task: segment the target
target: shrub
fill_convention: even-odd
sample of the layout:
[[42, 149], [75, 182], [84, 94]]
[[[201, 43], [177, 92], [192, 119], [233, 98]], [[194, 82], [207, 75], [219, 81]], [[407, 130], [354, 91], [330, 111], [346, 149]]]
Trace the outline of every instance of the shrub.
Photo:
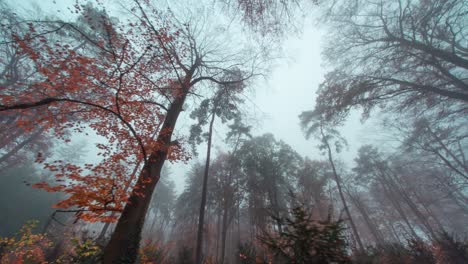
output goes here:
[[262, 256], [263, 254], [257, 250], [256, 246], [251, 243], [245, 242], [247, 243], [241, 243], [239, 246], [239, 253], [238, 253], [240, 261], [241, 264], [264, 264], [269, 263], [268, 259]]
[[139, 263], [146, 264], [156, 264], [167, 263], [168, 252], [168, 248], [164, 246], [159, 243], [153, 242], [150, 240], [146, 240], [140, 248], [139, 253]]
[[266, 233], [258, 239], [275, 255], [276, 259], [275, 263], [293, 263], [297, 264], [332, 263], [351, 263], [346, 252], [346, 243], [343, 234], [342, 221], [332, 221], [330, 217], [324, 221], [316, 221], [311, 219], [311, 215], [302, 207], [296, 207], [291, 212], [292, 218], [274, 219], [279, 220], [283, 227], [283, 231], [276, 233]]
[[433, 246], [433, 250], [436, 261], [437, 259], [437, 264], [442, 263], [459, 264], [463, 264], [468, 263], [468, 240], [461, 240], [454, 236], [452, 236], [444, 232], [439, 235]]
[[20, 264], [47, 263], [45, 259], [45, 253], [48, 248], [52, 246], [52, 242], [47, 238], [46, 234], [33, 234], [32, 230], [38, 225], [38, 221], [30, 221], [24, 225], [16, 236], [9, 238], [0, 238], [0, 264], [11, 264], [16, 263]]

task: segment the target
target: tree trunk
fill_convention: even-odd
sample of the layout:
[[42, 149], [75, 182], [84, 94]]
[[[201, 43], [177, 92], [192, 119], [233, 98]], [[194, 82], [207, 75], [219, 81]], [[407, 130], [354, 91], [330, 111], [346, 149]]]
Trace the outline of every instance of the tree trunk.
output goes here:
[[394, 191], [397, 197], [401, 199], [408, 207], [413, 213], [422, 225], [427, 231], [427, 233], [430, 237], [434, 239], [437, 237], [432, 227], [428, 221], [428, 216], [425, 216], [420, 210], [409, 195], [407, 191], [398, 183], [399, 179], [393, 172], [387, 173], [385, 172], [384, 168], [380, 168], [381, 172], [383, 176], [387, 181], [390, 186]]
[[[110, 222], [106, 222], [97, 238], [98, 243], [99, 242], [103, 242], [105, 240], [105, 236], [107, 232], [107, 231], [112, 223]], [[131, 175], [131, 179], [127, 185], [125, 187], [124, 191], [127, 192], [131, 185], [130, 185], [134, 178], [142, 161], [142, 159], [140, 159], [133, 170]], [[112, 217], [116, 215], [116, 212], [112, 212], [111, 215]]]
[[341, 184], [341, 180], [338, 174], [337, 173], [332, 156], [332, 152], [329, 144], [323, 132], [323, 130], [321, 130], [322, 138], [326, 146], [328, 153], [328, 157], [333, 173], [335, 180], [343, 206], [350, 223], [353, 233], [358, 244], [359, 250], [363, 251], [364, 249], [362, 242], [356, 227], [352, 218], [345, 198], [343, 192]]
[[0, 163], [7, 161], [8, 159], [14, 155], [20, 150], [27, 145], [35, 140], [44, 130], [44, 128], [41, 128], [36, 131], [28, 138], [23, 141], [17, 145], [12, 149], [0, 158]]
[[223, 212], [222, 225], [222, 229], [221, 248], [221, 255], [220, 264], [224, 264], [225, 256], [226, 242], [226, 238], [228, 226], [228, 210], [227, 206], [225, 206]]
[[396, 199], [395, 198], [394, 191], [392, 191], [390, 186], [388, 186], [385, 180], [381, 180], [380, 182], [384, 190], [385, 194], [393, 205], [396, 210], [407, 226], [410, 231], [411, 234], [415, 239], [420, 240], [420, 238], [416, 233], [407, 216], [400, 204], [400, 203], [401, 202]]
[[12, 133], [11, 133], [7, 127], [2, 124], [3, 131], [0, 132], [0, 149], [2, 149], [12, 142], [14, 139], [19, 137], [27, 132], [21, 129], [16, 129], [16, 131]]
[[[157, 149], [153, 150], [147, 161], [144, 165], [127, 203], [124, 208], [122, 214], [112, 235], [110, 241], [104, 250], [103, 259], [103, 264], [128, 263], [134, 263], [136, 260], [141, 236], [141, 232], [154, 189], [160, 177], [163, 165], [167, 157], [168, 149], [171, 143], [171, 138], [179, 115], [181, 111], [188, 92], [188, 88], [184, 88], [179, 96], [174, 99], [167, 112], [165, 120], [156, 140]], [[190, 76], [187, 76], [185, 80], [190, 80]]]
[[215, 257], [216, 261], [219, 261], [219, 256], [220, 238], [221, 240], [220, 236], [222, 228], [221, 219], [221, 212], [220, 210], [216, 210], [218, 211], [217, 218], [217, 226], [216, 243], [216, 253]]
[[351, 202], [354, 203], [354, 204], [363, 217], [365, 222], [374, 238], [375, 241], [377, 245], [382, 245], [386, 242], [385, 241], [382, 234], [379, 229], [376, 225], [375, 223], [370, 217], [368, 213], [367, 207], [357, 194], [354, 197], [349, 191], [347, 195], [351, 198]]
[[105, 236], [111, 224], [111, 222], [106, 222], [103, 227], [99, 235], [96, 240], [99, 242], [103, 242], [105, 240]]
[[207, 154], [203, 180], [202, 193], [200, 209], [199, 215], [199, 219], [197, 235], [197, 242], [195, 258], [196, 264], [202, 264], [202, 258], [203, 260], [202, 252], [203, 236], [204, 218], [206, 205], [207, 187], [209, 170], [210, 162], [211, 148], [212, 138], [213, 126], [216, 114], [213, 111], [209, 127], [209, 131], [207, 149]]

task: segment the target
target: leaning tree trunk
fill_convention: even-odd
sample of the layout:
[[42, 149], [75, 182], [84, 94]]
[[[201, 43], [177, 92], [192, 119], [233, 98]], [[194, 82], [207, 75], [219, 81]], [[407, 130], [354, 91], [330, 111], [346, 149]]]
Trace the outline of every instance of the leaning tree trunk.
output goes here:
[[355, 206], [361, 214], [374, 239], [377, 245], [382, 245], [386, 242], [381, 232], [374, 222], [370, 217], [368, 211], [364, 202], [360, 200], [359, 196], [353, 196], [349, 191], [347, 195], [351, 198], [351, 202], [354, 203]]
[[199, 215], [199, 219], [197, 237], [197, 241], [195, 258], [196, 264], [201, 264], [203, 259], [202, 254], [203, 235], [204, 219], [206, 205], [207, 187], [208, 178], [210, 162], [212, 135], [214, 121], [216, 115], [214, 110], [212, 116], [209, 127], [209, 131], [207, 149], [207, 154], [203, 180], [202, 193], [200, 209]]
[[37, 138], [45, 129], [43, 128], [41, 128], [37, 130], [31, 135], [26, 139], [17, 145], [12, 149], [0, 158], [0, 163], [8, 161], [9, 157], [10, 158], [27, 145], [37, 139]]
[[336, 170], [332, 156], [331, 148], [323, 132], [324, 131], [321, 131], [324, 142], [327, 148], [329, 161], [332, 168], [333, 173], [340, 197], [343, 204], [344, 209], [348, 218], [354, 235], [359, 247], [359, 250], [363, 251], [364, 249], [362, 242], [354, 222], [352, 218], [345, 198], [343, 192], [341, 184], [341, 180]]
[[[99, 242], [104, 242], [105, 240], [105, 236], [111, 224], [111, 222], [106, 222], [103, 227], [99, 235], [96, 240]], [[139, 167], [142, 161], [142, 159], [140, 159], [137, 163], [135, 167], [132, 172], [129, 183], [125, 186], [124, 192], [127, 192], [131, 185], [131, 183], [135, 177]], [[116, 212], [112, 212], [111, 216], [114, 217], [116, 214]]]
[[[186, 87], [181, 94], [172, 102], [167, 112], [166, 117], [155, 143], [158, 148], [152, 152], [144, 166], [139, 176], [136, 184], [125, 207], [108, 244], [104, 250], [103, 261], [104, 264], [128, 263], [135, 263], [141, 238], [141, 232], [154, 189], [160, 177], [162, 168], [167, 156], [168, 150], [171, 143], [171, 138], [179, 115], [182, 110], [183, 105], [188, 93], [188, 89]], [[189, 75], [185, 79], [190, 80]]]

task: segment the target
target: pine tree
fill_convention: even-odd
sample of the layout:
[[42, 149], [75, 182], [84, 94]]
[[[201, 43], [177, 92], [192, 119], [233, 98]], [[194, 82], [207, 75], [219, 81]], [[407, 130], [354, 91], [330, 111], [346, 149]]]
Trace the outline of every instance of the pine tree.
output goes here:
[[320, 221], [312, 220], [310, 214], [304, 208], [299, 206], [292, 209], [291, 212], [292, 217], [279, 219], [283, 224], [284, 227], [282, 231], [277, 233], [268, 233], [258, 238], [276, 257], [276, 262], [285, 263], [303, 264], [326, 263], [350, 263], [349, 259], [346, 253], [346, 244], [343, 234], [342, 221], [334, 221], [329, 217], [324, 221]]

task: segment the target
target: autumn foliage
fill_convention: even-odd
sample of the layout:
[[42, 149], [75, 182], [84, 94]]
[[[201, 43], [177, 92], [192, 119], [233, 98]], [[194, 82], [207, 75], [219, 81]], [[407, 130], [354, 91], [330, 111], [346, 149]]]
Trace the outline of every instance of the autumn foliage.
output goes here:
[[23, 226], [16, 237], [6, 238], [0, 238], [0, 264], [15, 264], [38, 263], [47, 263], [45, 260], [45, 251], [52, 246], [52, 243], [45, 234], [34, 234], [32, 230], [36, 226], [36, 222], [32, 221]]
[[[129, 187], [135, 184], [135, 175], [140, 165], [149, 158], [149, 150], [154, 151], [168, 146], [158, 146], [154, 138], [157, 133], [167, 133], [158, 129], [165, 118], [163, 105], [158, 103], [161, 97], [170, 98], [178, 95], [179, 86], [174, 80], [174, 73], [170, 65], [170, 61], [163, 51], [166, 45], [182, 45], [176, 41], [179, 32], [161, 18], [160, 27], [154, 31], [144, 21], [130, 22], [126, 25], [113, 24], [108, 17], [102, 16], [97, 20], [101, 33], [93, 38], [85, 34], [79, 26], [62, 22], [29, 24], [29, 32], [12, 36], [14, 48], [28, 59], [30, 66], [36, 70], [34, 81], [3, 87], [0, 96], [0, 110], [20, 115], [16, 122], [18, 127], [30, 132], [38, 125], [66, 142], [70, 141], [67, 132], [94, 133], [104, 138], [110, 144], [97, 144], [98, 154], [102, 159], [96, 164], [75, 164], [60, 160], [47, 161], [39, 152], [36, 161], [55, 174], [56, 184], [41, 182], [33, 186], [51, 192], [62, 192], [69, 194], [67, 198], [55, 205], [56, 208], [65, 209], [73, 208], [79, 218], [88, 221], [116, 221], [115, 214], [110, 213], [121, 211], [128, 198]], [[174, 160], [188, 158], [178, 144], [172, 145], [167, 158]], [[77, 11], [90, 24], [96, 24], [96, 18], [90, 17], [89, 10], [78, 4]], [[74, 37], [67, 37], [60, 33], [65, 29], [69, 30]], [[45, 30], [55, 32], [57, 35], [43, 34]], [[76, 38], [84, 38], [81, 44]], [[29, 111], [33, 108], [39, 110]]]

